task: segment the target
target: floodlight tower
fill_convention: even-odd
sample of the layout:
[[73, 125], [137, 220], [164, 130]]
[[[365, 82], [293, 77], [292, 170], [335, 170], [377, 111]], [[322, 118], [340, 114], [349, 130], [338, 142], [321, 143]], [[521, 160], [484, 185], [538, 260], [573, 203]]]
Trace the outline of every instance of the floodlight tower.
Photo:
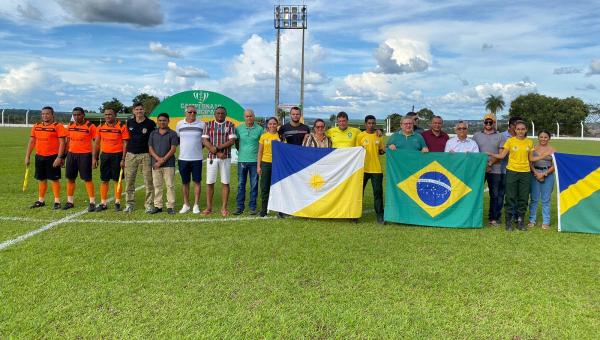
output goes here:
[[303, 115], [304, 93], [304, 55], [305, 31], [307, 28], [307, 5], [274, 5], [274, 26], [277, 31], [276, 49], [275, 92], [275, 115], [277, 116], [279, 109], [279, 96], [280, 92], [279, 85], [279, 70], [280, 48], [280, 29], [302, 29], [301, 72], [300, 101], [299, 107], [300, 105]]

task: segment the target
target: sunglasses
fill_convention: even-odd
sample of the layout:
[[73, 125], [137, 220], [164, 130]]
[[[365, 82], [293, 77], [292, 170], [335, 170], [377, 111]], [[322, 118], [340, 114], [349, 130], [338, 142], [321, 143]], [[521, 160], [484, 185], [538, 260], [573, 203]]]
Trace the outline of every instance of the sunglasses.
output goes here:
[[487, 121], [484, 121], [484, 125], [493, 125], [493, 121], [489, 120], [485, 120]]
[[458, 127], [460, 128], [456, 128], [456, 130], [467, 130], [467, 128], [463, 127]]
[[198, 112], [196, 111], [187, 111], [187, 113], [191, 114], [195, 114]]

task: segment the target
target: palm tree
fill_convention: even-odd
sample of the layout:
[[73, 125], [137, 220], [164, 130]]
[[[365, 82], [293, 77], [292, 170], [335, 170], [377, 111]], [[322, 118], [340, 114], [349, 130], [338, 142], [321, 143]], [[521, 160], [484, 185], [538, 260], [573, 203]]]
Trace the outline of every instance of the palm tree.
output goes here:
[[502, 95], [494, 96], [495, 95], [491, 95], [486, 99], [485, 104], [486, 104], [485, 108], [495, 115], [496, 115], [497, 111], [502, 111], [505, 105], [505, 103]]

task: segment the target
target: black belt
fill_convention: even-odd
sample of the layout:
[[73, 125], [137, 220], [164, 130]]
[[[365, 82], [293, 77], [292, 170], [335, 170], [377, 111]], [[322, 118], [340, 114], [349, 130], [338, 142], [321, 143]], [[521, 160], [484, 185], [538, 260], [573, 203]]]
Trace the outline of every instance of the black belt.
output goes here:
[[550, 168], [551, 167], [542, 167], [534, 166], [535, 169], [540, 170], [546, 170]]

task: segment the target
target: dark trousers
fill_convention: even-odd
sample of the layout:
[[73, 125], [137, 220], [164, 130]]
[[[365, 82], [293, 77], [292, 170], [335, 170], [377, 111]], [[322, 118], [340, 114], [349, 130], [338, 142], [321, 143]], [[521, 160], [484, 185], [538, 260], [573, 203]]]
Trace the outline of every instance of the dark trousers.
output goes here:
[[530, 185], [531, 176], [529, 172], [515, 172], [507, 169], [506, 178], [506, 195], [505, 200], [506, 202], [505, 207], [506, 211], [511, 211], [518, 216], [524, 216], [527, 210], [531, 183]]
[[489, 204], [489, 221], [499, 221], [501, 217], [502, 206], [503, 204], [505, 180], [505, 175], [503, 174], [485, 173], [485, 179], [488, 185], [490, 201]]
[[247, 178], [250, 177], [250, 197], [249, 204], [250, 210], [255, 211], [257, 206], [256, 202], [258, 194], [258, 185], [257, 162], [238, 162], [238, 190], [236, 200], [237, 209], [244, 211]]
[[271, 183], [272, 163], [265, 162], [261, 162], [261, 171], [262, 173], [260, 179], [261, 201], [262, 202], [261, 211], [262, 213], [266, 213], [267, 211], [268, 202]]
[[377, 216], [383, 216], [384, 211], [383, 194], [383, 173], [364, 173], [363, 182], [363, 195], [367, 184], [367, 182], [370, 178], [374, 197], [374, 208]]

